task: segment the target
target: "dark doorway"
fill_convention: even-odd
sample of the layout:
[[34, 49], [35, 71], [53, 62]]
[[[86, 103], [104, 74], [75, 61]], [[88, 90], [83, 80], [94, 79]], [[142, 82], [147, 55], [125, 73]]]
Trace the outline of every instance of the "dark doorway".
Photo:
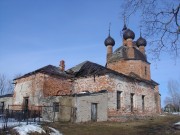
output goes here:
[[97, 103], [92, 103], [91, 106], [91, 121], [96, 122], [97, 120]]
[[28, 111], [29, 99], [28, 97], [24, 97], [24, 110], [27, 111]]

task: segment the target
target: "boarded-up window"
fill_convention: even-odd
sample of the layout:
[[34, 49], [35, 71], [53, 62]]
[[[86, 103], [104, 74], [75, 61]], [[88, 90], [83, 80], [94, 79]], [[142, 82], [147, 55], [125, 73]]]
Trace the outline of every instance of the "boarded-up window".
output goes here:
[[53, 105], [53, 111], [55, 112], [59, 112], [59, 103], [58, 102], [54, 102]]
[[130, 96], [131, 108], [131, 112], [133, 112], [134, 107], [133, 103], [134, 105], [133, 101], [134, 102], [133, 100], [135, 99], [133, 99], [134, 93], [131, 93]]
[[145, 107], [144, 101], [144, 97], [146, 96], [142, 95], [142, 110], [144, 113], [144, 105]]
[[117, 109], [118, 111], [121, 107], [121, 91], [117, 91]]

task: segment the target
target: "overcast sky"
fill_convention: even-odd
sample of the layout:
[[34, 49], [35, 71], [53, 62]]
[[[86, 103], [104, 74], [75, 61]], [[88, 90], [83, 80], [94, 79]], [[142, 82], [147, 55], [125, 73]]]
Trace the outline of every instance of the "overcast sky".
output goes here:
[[[11, 78], [16, 74], [24, 74], [50, 64], [53, 65], [58, 66], [61, 59], [65, 60], [66, 68], [67, 69], [80, 63], [86, 60], [88, 60], [105, 66], [106, 54], [106, 48], [104, 45], [104, 41], [108, 34], [108, 26], [111, 21], [111, 35], [115, 40], [114, 50], [122, 45], [122, 38], [120, 34], [123, 26], [123, 19], [120, 12], [121, 4], [120, 0], [66, 0], [0, 0], [0, 72]], [[151, 63], [151, 78], [160, 84], [160, 92], [162, 96], [162, 104], [164, 107], [164, 98], [168, 95], [167, 86], [167, 82], [171, 79], [180, 80], [180, 59], [172, 60], [167, 54], [163, 54], [160, 61], [152, 61], [150, 53], [148, 52], [149, 44], [148, 44], [146, 49], [149, 62]], [[127, 23], [128, 27], [134, 31], [136, 35], [135, 41], [139, 36], [139, 29], [140, 23], [138, 17], [134, 16]]]

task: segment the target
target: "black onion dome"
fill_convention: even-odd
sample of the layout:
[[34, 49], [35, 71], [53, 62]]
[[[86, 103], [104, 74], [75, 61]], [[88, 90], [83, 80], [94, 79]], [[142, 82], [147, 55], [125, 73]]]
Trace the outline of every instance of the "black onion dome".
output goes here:
[[132, 30], [128, 29], [123, 33], [123, 37], [125, 40], [129, 38], [132, 39], [136, 38], [135, 37], [135, 34]]
[[147, 41], [143, 38], [140, 36], [136, 42], [136, 44], [138, 47], [141, 46], [146, 46], [147, 45]]
[[113, 38], [109, 35], [105, 40], [104, 42], [105, 46], [111, 45], [114, 46], [115, 44], [115, 42]]

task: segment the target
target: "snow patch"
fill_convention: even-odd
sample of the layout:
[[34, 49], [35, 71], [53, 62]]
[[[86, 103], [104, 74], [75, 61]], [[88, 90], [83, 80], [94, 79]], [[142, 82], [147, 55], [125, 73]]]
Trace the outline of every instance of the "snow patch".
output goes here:
[[55, 129], [51, 127], [47, 127], [50, 128], [53, 132], [49, 134], [51, 135], [62, 135], [60, 132]]
[[180, 122], [178, 122], [173, 125], [180, 125]]
[[85, 94], [90, 92], [84, 91], [78, 93], [81, 94]]
[[[18, 123], [20, 122], [8, 122], [7, 125], [7, 127], [12, 127], [20, 124]], [[2, 129], [4, 127], [5, 123], [4, 122], [0, 122], [0, 129]]]
[[172, 112], [173, 115], [177, 115], [180, 114], [180, 112]]
[[162, 114], [160, 115], [158, 116], [167, 116]]
[[[33, 125], [22, 125], [12, 128], [15, 129], [19, 134], [20, 135], [28, 135], [28, 133], [30, 133], [37, 132], [41, 134], [42, 133], [46, 133], [42, 128], [40, 125], [35, 124]], [[57, 130], [51, 127], [47, 127], [50, 129], [51, 129], [52, 132], [48, 134], [51, 135], [64, 135], [62, 134]]]
[[45, 132], [41, 127], [40, 125], [23, 125], [19, 126], [12, 128], [14, 129], [21, 135], [27, 135], [28, 133], [35, 132], [41, 133], [44, 132], [45, 134]]

